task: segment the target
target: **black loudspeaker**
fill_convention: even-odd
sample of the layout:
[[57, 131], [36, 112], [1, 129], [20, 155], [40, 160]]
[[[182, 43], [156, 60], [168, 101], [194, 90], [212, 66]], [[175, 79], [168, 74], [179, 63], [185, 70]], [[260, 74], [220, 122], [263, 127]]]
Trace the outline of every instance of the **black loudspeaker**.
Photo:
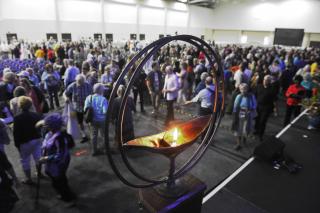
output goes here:
[[285, 149], [285, 145], [280, 139], [273, 137], [271, 137], [269, 138], [255, 148], [254, 152], [254, 156], [258, 159], [272, 163], [273, 161], [278, 160], [278, 159], [283, 157], [284, 147]]

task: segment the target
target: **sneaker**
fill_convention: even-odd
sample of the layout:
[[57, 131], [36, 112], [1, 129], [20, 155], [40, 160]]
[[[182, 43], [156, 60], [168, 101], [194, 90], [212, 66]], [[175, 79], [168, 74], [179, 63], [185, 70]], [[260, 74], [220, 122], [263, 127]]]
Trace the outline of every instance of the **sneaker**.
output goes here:
[[93, 151], [92, 156], [96, 156], [104, 154], [102, 151], [99, 150], [94, 152]]
[[311, 125], [308, 125], [307, 129], [310, 130], [316, 129]]
[[[41, 179], [45, 179], [46, 177], [41, 171], [39, 174], [39, 178]], [[36, 177], [38, 177], [38, 173], [36, 172], [34, 173]]]
[[35, 183], [30, 179], [26, 179], [24, 180], [23, 180], [20, 182], [26, 185], [32, 185]]
[[79, 142], [81, 143], [85, 143], [89, 141], [89, 138], [87, 137], [83, 137], [81, 141]]
[[76, 202], [74, 201], [66, 201], [62, 200], [65, 202], [64, 207], [67, 208], [72, 208], [76, 206]]
[[234, 149], [238, 151], [239, 150], [242, 148], [241, 145], [238, 144], [234, 146]]

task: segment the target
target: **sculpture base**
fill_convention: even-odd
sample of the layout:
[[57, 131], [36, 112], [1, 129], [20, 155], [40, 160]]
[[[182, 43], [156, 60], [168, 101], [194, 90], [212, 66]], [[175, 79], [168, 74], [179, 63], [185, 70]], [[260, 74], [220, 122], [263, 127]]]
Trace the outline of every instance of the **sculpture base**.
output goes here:
[[190, 175], [188, 175], [180, 179], [181, 180], [177, 182], [175, 187], [159, 186], [153, 188], [139, 189], [139, 194], [140, 204], [142, 208], [149, 212], [168, 212], [172, 213], [185, 212], [190, 212], [194, 213], [201, 212], [202, 202], [203, 197], [206, 186], [204, 183], [195, 177]]
[[178, 179], [176, 179], [174, 184], [170, 185], [167, 184], [167, 183], [159, 185], [154, 187], [155, 190], [160, 196], [168, 198], [176, 198], [186, 193], [187, 191], [187, 185], [186, 181]]

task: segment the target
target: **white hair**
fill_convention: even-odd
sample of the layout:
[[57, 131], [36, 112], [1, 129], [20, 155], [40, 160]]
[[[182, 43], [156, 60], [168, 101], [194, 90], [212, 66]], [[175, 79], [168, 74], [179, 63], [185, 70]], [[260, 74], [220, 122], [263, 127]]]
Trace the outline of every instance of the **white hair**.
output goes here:
[[93, 92], [97, 94], [99, 94], [103, 92], [105, 88], [103, 84], [101, 83], [98, 83], [94, 84], [93, 88]]
[[77, 84], [83, 84], [84, 83], [86, 79], [85, 75], [81, 74], [78, 74], [75, 79]]
[[118, 89], [117, 90], [117, 95], [121, 97], [122, 97], [125, 91], [125, 86], [124, 85], [120, 85]]

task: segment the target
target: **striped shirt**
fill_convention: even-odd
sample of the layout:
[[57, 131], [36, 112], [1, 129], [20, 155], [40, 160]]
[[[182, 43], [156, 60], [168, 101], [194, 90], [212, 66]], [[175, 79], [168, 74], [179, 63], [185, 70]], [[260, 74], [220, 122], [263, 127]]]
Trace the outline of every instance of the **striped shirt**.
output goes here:
[[67, 88], [65, 93], [67, 97], [71, 98], [72, 103], [74, 108], [77, 112], [83, 112], [84, 110], [84, 105], [86, 97], [92, 94], [92, 88], [90, 84], [86, 82], [82, 85], [80, 86], [75, 83], [77, 82], [72, 82]]

